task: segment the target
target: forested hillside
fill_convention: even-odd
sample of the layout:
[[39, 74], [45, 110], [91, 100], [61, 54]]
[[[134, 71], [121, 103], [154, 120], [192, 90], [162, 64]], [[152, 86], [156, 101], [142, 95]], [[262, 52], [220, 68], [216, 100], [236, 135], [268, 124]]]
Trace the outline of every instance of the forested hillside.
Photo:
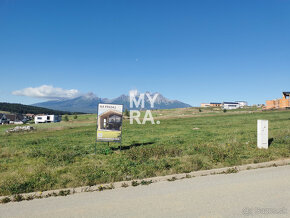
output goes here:
[[36, 114], [56, 114], [60, 115], [67, 114], [71, 114], [71, 112], [67, 112], [55, 110], [45, 108], [41, 107], [27, 105], [12, 103], [1, 103], [0, 101], [0, 111], [5, 111], [13, 113], [25, 114], [29, 113]]

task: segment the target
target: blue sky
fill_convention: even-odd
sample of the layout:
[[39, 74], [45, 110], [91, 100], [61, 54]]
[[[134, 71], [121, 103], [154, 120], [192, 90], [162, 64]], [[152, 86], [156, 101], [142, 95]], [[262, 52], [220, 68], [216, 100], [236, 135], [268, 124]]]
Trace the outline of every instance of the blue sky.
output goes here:
[[72, 89], [78, 93], [94, 92], [97, 96], [112, 98], [127, 93], [132, 89], [137, 89], [142, 92], [146, 91], [159, 92], [171, 99], [177, 99], [193, 105], [198, 105], [202, 102], [245, 100], [251, 104], [262, 103], [266, 100], [280, 97], [282, 91], [290, 91], [290, 0], [284, 0], [187, 0], [130, 0], [75, 1], [53, 0], [0, 0], [0, 70], [1, 76], [0, 101], [23, 103], [28, 104], [44, 101], [50, 98], [22, 96], [11, 94], [16, 90], [20, 90], [30, 87], [34, 88], [46, 85], [57, 87], [61, 91], [68, 92]]

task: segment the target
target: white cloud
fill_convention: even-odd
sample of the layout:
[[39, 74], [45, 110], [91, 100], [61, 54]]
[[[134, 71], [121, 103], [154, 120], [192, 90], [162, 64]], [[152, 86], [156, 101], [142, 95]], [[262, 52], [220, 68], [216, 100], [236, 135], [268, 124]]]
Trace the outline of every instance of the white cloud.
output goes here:
[[70, 98], [74, 98], [80, 96], [80, 92], [78, 90], [74, 89], [70, 89], [68, 90], [51, 86], [49, 85], [41, 85], [43, 86], [35, 87], [36, 88], [31, 87], [25, 88], [21, 90], [17, 90], [12, 92], [13, 95], [22, 96], [26, 96], [36, 98], [41, 98], [53, 100]]
[[130, 90], [129, 93], [130, 96], [137, 96], [138, 94], [138, 90], [136, 89], [132, 89], [134, 90]]

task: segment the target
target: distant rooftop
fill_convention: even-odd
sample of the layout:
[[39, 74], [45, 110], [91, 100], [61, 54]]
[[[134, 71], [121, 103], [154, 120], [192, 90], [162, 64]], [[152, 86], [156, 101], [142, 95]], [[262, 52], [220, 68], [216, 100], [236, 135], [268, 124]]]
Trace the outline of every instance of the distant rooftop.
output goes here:
[[283, 95], [286, 96], [290, 96], [290, 92], [283, 92]]
[[220, 103], [212, 102], [209, 104], [222, 104]]
[[223, 104], [239, 104], [236, 102], [223, 102]]

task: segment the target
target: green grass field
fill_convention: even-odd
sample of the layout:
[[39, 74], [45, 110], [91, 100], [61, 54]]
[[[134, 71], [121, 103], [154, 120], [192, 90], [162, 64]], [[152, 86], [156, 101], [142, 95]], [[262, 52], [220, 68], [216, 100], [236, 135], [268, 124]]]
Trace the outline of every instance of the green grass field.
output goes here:
[[[123, 148], [120, 152], [119, 143], [111, 143], [109, 148], [107, 143], [98, 143], [96, 156], [94, 153], [94, 146], [96, 135], [96, 115], [79, 115], [75, 121], [70, 115], [70, 121], [58, 123], [33, 125], [37, 128], [35, 132], [6, 134], [5, 130], [14, 126], [0, 126], [0, 195], [6, 195], [36, 191], [88, 185], [134, 179], [185, 172], [251, 163], [255, 163], [290, 157], [290, 111], [276, 111], [264, 112], [257, 110], [247, 110], [229, 111], [225, 113], [220, 110], [202, 109], [201, 113], [196, 107], [191, 109], [165, 110], [152, 111], [155, 119], [160, 121], [160, 125], [153, 125], [149, 123], [145, 125], [130, 125], [128, 119], [123, 122], [122, 144]], [[260, 150], [256, 148], [256, 129], [257, 119], [269, 119], [269, 136], [272, 142], [268, 150]]]

